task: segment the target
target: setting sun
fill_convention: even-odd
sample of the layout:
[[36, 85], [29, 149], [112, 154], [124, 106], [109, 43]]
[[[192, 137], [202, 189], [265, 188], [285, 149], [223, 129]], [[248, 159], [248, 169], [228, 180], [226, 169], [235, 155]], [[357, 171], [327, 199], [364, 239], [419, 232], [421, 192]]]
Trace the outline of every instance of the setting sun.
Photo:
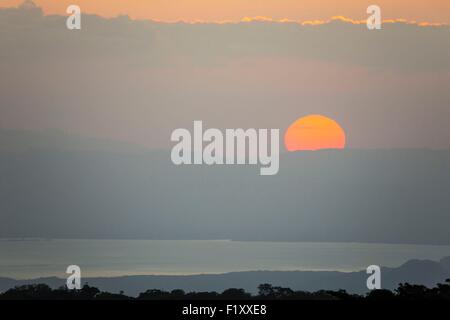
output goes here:
[[345, 132], [337, 122], [327, 117], [320, 115], [308, 115], [297, 120], [286, 130], [285, 137], [285, 146], [288, 151], [296, 151], [328, 149], [342, 149], [345, 147], [346, 139]]

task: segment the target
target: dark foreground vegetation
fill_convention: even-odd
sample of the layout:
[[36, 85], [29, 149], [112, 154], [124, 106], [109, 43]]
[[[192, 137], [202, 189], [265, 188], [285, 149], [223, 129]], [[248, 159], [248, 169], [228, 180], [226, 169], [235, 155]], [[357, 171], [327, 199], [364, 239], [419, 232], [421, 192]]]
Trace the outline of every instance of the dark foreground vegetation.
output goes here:
[[69, 290], [65, 287], [53, 289], [44, 284], [26, 285], [17, 287], [10, 289], [3, 293], [0, 293], [0, 300], [250, 300], [254, 299], [279, 300], [450, 300], [450, 279], [446, 279], [445, 283], [438, 284], [433, 288], [428, 288], [422, 285], [414, 285], [406, 283], [402, 283], [393, 291], [383, 289], [371, 291], [365, 295], [350, 294], [343, 290], [332, 291], [328, 290], [323, 290], [315, 292], [297, 291], [287, 288], [273, 286], [269, 284], [261, 284], [258, 288], [258, 295], [253, 295], [241, 289], [230, 288], [221, 293], [213, 292], [191, 292], [187, 293], [182, 290], [174, 290], [170, 292], [154, 289], [140, 293], [138, 297], [131, 297], [127, 296], [122, 292], [117, 294], [105, 292], [102, 292], [98, 289], [85, 284], [80, 290]]

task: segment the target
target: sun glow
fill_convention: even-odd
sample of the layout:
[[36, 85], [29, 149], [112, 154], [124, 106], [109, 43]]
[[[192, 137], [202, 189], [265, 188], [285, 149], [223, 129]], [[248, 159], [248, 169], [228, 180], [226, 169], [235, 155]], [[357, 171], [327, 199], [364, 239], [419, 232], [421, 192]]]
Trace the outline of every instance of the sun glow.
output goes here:
[[310, 115], [297, 119], [286, 131], [284, 140], [287, 151], [299, 151], [327, 149], [341, 149], [345, 148], [346, 140], [345, 132], [337, 122], [327, 117], [320, 115]]

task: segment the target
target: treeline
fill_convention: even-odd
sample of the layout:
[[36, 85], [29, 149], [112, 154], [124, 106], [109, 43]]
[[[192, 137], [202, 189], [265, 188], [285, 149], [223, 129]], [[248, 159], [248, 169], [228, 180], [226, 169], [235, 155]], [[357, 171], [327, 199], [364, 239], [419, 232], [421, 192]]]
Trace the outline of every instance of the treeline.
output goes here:
[[19, 286], [8, 290], [4, 293], [0, 293], [0, 300], [251, 300], [253, 299], [262, 300], [266, 299], [271, 300], [283, 299], [296, 300], [450, 300], [450, 279], [446, 279], [445, 283], [438, 284], [433, 288], [429, 288], [422, 285], [415, 285], [407, 283], [402, 283], [393, 291], [383, 289], [370, 291], [367, 295], [350, 294], [343, 290], [331, 291], [333, 290], [322, 290], [314, 292], [299, 291], [295, 291], [289, 288], [278, 287], [267, 284], [261, 284], [258, 288], [258, 295], [253, 295], [242, 289], [231, 288], [226, 290], [221, 293], [213, 292], [185, 292], [181, 290], [166, 291], [154, 289], [148, 290], [139, 294], [138, 297], [130, 297], [121, 292], [117, 294], [100, 291], [98, 288], [92, 287], [86, 284], [79, 290], [70, 290], [65, 287], [54, 289], [44, 284], [39, 284]]

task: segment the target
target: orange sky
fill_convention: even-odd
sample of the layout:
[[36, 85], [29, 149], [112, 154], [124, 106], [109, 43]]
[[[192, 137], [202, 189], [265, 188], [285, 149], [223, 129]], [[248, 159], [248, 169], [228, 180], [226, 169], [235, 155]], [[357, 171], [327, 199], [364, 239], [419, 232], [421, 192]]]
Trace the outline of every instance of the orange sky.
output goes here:
[[[135, 19], [151, 19], [165, 21], [177, 21], [182, 20], [191, 22], [198, 21], [216, 22], [225, 21], [238, 21], [245, 17], [265, 16], [275, 19], [286, 19], [302, 21], [309, 20], [324, 20], [334, 16], [340, 15], [355, 19], [363, 19], [367, 18], [366, 9], [370, 4], [378, 4], [382, 9], [382, 19], [395, 19], [400, 18], [412, 21], [436, 23], [450, 23], [450, 1], [446, 0], [33, 0], [37, 5], [41, 6], [46, 14], [64, 14], [67, 7], [71, 4], [78, 4], [83, 12], [98, 14], [107, 17], [116, 16], [120, 14], [125, 14]], [[17, 6], [24, 0], [0, 0], [0, 7]]]

